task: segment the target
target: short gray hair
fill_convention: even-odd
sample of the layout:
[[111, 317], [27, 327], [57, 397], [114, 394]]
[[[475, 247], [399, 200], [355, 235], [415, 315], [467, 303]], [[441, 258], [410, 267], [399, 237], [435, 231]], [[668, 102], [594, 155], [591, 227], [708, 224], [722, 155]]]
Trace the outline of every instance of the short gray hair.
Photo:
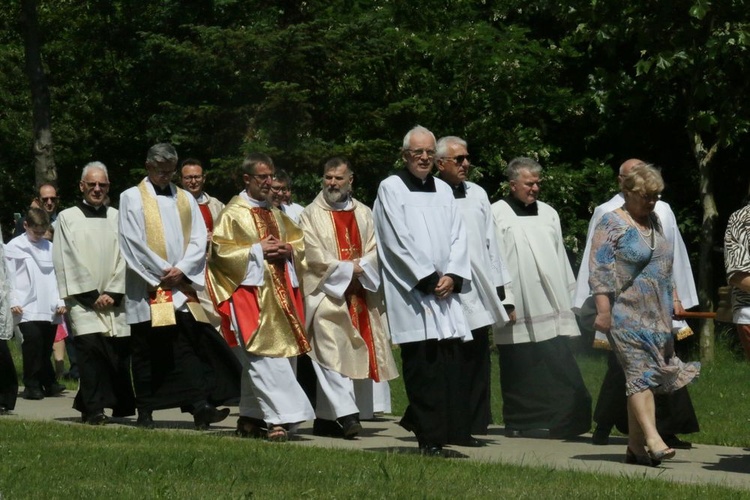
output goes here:
[[174, 147], [169, 143], [159, 143], [152, 146], [148, 151], [146, 159], [146, 163], [153, 166], [157, 165], [159, 163], [173, 163], [176, 165], [178, 161], [178, 156]]
[[81, 174], [81, 180], [84, 180], [89, 171], [96, 169], [103, 171], [108, 180], [108, 172], [107, 168], [103, 163], [98, 161], [87, 163], [84, 167]]
[[520, 170], [526, 170], [531, 174], [540, 174], [542, 170], [542, 166], [538, 162], [531, 158], [525, 157], [518, 157], [511, 160], [508, 164], [505, 171], [508, 180], [516, 180], [520, 175]]
[[417, 134], [424, 134], [428, 135], [432, 137], [433, 142], [437, 142], [434, 135], [430, 130], [420, 125], [415, 126], [415, 127], [408, 131], [403, 140], [402, 150], [409, 150], [410, 142], [412, 135]]
[[446, 136], [441, 138], [437, 141], [436, 148], [436, 157], [439, 158], [445, 157], [448, 151], [449, 146], [455, 144], [463, 147], [468, 148], [467, 142], [459, 137], [455, 136]]

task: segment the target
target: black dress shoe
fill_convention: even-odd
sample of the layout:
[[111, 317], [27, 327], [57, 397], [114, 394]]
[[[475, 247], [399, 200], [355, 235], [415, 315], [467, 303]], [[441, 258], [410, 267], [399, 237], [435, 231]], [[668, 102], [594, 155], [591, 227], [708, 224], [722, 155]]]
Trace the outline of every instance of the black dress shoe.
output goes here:
[[597, 426], [595, 430], [592, 435], [592, 444], [597, 445], [605, 445], [609, 444], [609, 436], [612, 429], [608, 430], [601, 426]]
[[337, 422], [333, 420], [329, 420], [320, 418], [315, 418], [313, 425], [313, 435], [324, 437], [344, 437], [344, 433], [341, 425]]
[[101, 411], [99, 411], [91, 414], [87, 414], [83, 419], [84, 423], [91, 425], [104, 425], [108, 423], [110, 419], [108, 416]]
[[341, 417], [336, 420], [337, 424], [341, 426], [341, 431], [343, 434], [344, 439], [353, 439], [362, 431], [362, 427], [357, 414], [356, 413]]
[[22, 398], [28, 400], [40, 400], [44, 399], [44, 393], [40, 389], [36, 388], [25, 388], [21, 395]]
[[194, 411], [193, 415], [194, 419], [194, 423], [197, 430], [208, 430], [211, 424], [223, 421], [230, 414], [230, 409], [226, 408], [221, 410], [216, 409], [213, 405], [206, 403], [198, 409]]
[[424, 456], [439, 457], [443, 457], [444, 453], [443, 446], [439, 445], [427, 443], [420, 443], [419, 448], [420, 454]]
[[2, 405], [0, 405], [0, 415], [8, 415], [11, 413], [6, 406]]
[[506, 427], [504, 433], [505, 433], [505, 437], [511, 438], [515, 438], [522, 437], [522, 431], [520, 430]]
[[63, 384], [55, 383], [50, 386], [44, 389], [44, 395], [48, 397], [53, 397], [58, 396], [67, 390]]
[[136, 426], [142, 428], [147, 429], [151, 429], [155, 428], [155, 423], [153, 419], [151, 411], [143, 411], [139, 410], [137, 419]]
[[680, 439], [674, 434], [672, 435], [664, 436], [663, 439], [665, 443], [669, 448], [678, 449], [685, 449], [683, 450], [692, 449], [693, 446], [691, 442], [684, 441]]

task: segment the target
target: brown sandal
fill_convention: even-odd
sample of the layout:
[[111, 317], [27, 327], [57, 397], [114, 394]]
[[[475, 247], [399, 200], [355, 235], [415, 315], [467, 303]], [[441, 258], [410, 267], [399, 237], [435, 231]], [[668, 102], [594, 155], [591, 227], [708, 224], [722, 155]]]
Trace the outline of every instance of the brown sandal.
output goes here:
[[280, 426], [273, 426], [268, 430], [267, 437], [268, 441], [273, 442], [284, 442], [288, 440], [288, 435], [287, 431], [284, 427]]

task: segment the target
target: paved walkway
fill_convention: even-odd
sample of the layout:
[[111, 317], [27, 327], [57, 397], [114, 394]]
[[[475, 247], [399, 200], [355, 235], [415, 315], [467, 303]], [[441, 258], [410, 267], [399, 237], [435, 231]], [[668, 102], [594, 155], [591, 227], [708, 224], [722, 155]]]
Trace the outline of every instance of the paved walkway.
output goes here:
[[[612, 444], [605, 446], [590, 445], [590, 435], [567, 441], [527, 438], [505, 438], [502, 427], [492, 426], [486, 440], [488, 445], [481, 448], [450, 447], [472, 460], [523, 465], [537, 465], [555, 468], [638, 477], [650, 477], [685, 483], [710, 483], [750, 490], [750, 449], [704, 445], [695, 445], [692, 450], [679, 450], [676, 459], [662, 463], [662, 467], [652, 468], [624, 464], [625, 438], [617, 437], [610, 440]], [[348, 440], [312, 436], [311, 422], [302, 425], [292, 443], [296, 445], [374, 451], [416, 453], [416, 442], [412, 434], [399, 427], [396, 418], [389, 417], [371, 422], [363, 422], [364, 431], [357, 440]], [[66, 423], [80, 422], [80, 416], [72, 407], [74, 391], [68, 391], [63, 396], [36, 401], [19, 400], [13, 415], [0, 418], [42, 420], [51, 420]], [[177, 410], [164, 410], [153, 413], [158, 427], [193, 430], [192, 417]], [[230, 432], [234, 430], [237, 413], [234, 407], [231, 416], [222, 423], [212, 425], [213, 432]], [[120, 425], [134, 425], [134, 419], [117, 419]]]

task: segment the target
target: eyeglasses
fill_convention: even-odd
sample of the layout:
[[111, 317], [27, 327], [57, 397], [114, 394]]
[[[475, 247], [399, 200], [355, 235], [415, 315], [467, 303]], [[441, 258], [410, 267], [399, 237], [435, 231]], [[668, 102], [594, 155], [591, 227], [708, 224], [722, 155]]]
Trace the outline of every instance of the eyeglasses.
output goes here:
[[201, 179], [205, 176], [201, 175], [190, 175], [188, 176], [184, 176], [183, 175], [182, 180], [186, 182], [202, 180]]
[[440, 159], [447, 160], [454, 160], [457, 164], [461, 165], [465, 161], [469, 161], [470, 163], [470, 155], [466, 154], [467, 155], [459, 155], [451, 157], [443, 157]]
[[273, 174], [249, 174], [250, 176], [254, 178], [257, 182], [262, 183], [273, 178]]
[[542, 180], [536, 181], [525, 182], [515, 181], [514, 179], [513, 183], [520, 184], [524, 185], [526, 187], [531, 188], [536, 185], [537, 187], [541, 188], [542, 184]]
[[436, 152], [435, 150], [429, 149], [409, 149], [405, 150], [408, 151], [412, 156], [417, 157], [421, 157], [426, 154], [428, 158], [431, 158], [435, 156]]
[[657, 201], [661, 199], [661, 193], [651, 194], [638, 193], [640, 194], [638, 195], [645, 201]]
[[54, 196], [56, 197], [41, 197], [40, 200], [44, 202], [56, 202], [58, 199], [58, 197]]
[[100, 187], [101, 189], [105, 189], [109, 188], [110, 184], [111, 183], [105, 182], [92, 182], [84, 181], [85, 185], [90, 189], [95, 189], [93, 188]]
[[282, 186], [273, 186], [273, 184], [270, 188], [271, 191], [278, 192], [283, 192], [287, 190], [288, 189]]

